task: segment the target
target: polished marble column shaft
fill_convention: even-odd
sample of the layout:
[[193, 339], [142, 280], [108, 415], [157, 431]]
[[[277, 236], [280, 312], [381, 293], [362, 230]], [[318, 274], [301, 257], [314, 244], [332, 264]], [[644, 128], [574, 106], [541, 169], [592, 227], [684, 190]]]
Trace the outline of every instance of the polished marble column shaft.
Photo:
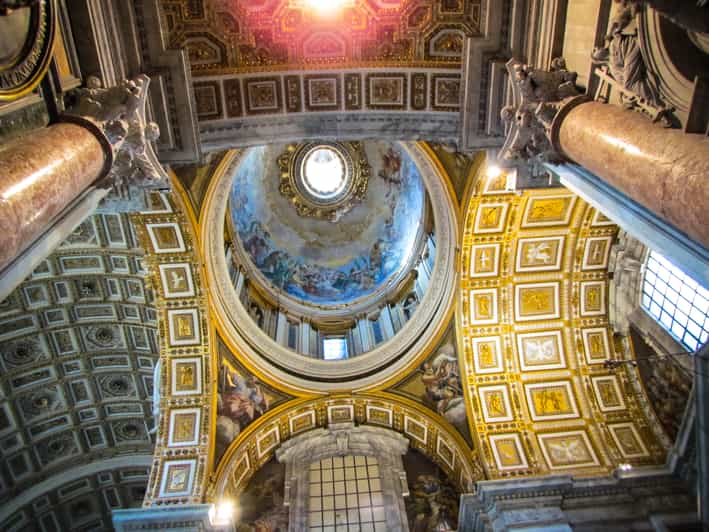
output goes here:
[[35, 241], [56, 217], [86, 189], [103, 176], [107, 165], [107, 155], [97, 135], [89, 129], [74, 123], [60, 123], [35, 131], [0, 147], [0, 270], [4, 269], [16, 256]]
[[555, 148], [571, 160], [581, 165], [615, 188], [668, 222], [697, 242], [709, 249], [709, 224], [707, 220], [707, 209], [709, 205], [709, 138], [701, 135], [686, 134], [679, 130], [664, 128], [638, 113], [616, 106], [574, 98], [563, 107], [554, 121], [551, 134]]

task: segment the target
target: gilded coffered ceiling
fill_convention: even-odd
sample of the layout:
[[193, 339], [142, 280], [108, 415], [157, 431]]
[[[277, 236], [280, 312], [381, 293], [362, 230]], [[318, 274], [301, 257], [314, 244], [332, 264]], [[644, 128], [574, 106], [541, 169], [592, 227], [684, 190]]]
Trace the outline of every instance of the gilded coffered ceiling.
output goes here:
[[321, 13], [307, 0], [162, 0], [161, 4], [167, 24], [170, 47], [187, 49], [194, 74], [200, 76], [252, 70], [270, 70], [290, 68], [347, 67], [372, 64], [395, 66], [432, 65], [460, 67], [464, 36], [480, 34], [482, 21], [482, 2], [478, 0], [350, 0], [329, 3], [337, 6], [325, 14]]
[[461, 287], [458, 311], [458, 323], [463, 352], [463, 378], [470, 427], [478, 442], [490, 478], [573, 472], [578, 475], [608, 474], [621, 464], [648, 465], [663, 462], [668, 440], [650, 409], [635, 366], [620, 364], [612, 370], [605, 361], [635, 358], [627, 339], [614, 336], [608, 320], [608, 258], [618, 227], [566, 189], [545, 189], [516, 194], [505, 191], [505, 176], [481, 180], [473, 193], [466, 216], [461, 261]]
[[[0, 306], [0, 362], [2, 366], [0, 414], [0, 500], [4, 509], [14, 508], [13, 518], [60, 523], [58, 529], [78, 529], [79, 525], [102, 523], [108, 527], [110, 507], [130, 506], [140, 499], [145, 488], [147, 459], [154, 445], [152, 408], [153, 372], [158, 353], [157, 318], [151, 292], [145, 282], [143, 253], [137, 244], [129, 217], [117, 214], [97, 214], [87, 218]], [[126, 452], [144, 460], [141, 474], [122, 478], [120, 471], [100, 473], [102, 463]], [[14, 507], [18, 493], [29, 498], [30, 489], [36, 502], [21, 511]], [[73, 477], [72, 471], [90, 465], [83, 478]], [[101, 486], [100, 490], [86, 490], [86, 486]], [[36, 486], [40, 480], [45, 481], [41, 489]], [[76, 512], [65, 511], [76, 506]]]

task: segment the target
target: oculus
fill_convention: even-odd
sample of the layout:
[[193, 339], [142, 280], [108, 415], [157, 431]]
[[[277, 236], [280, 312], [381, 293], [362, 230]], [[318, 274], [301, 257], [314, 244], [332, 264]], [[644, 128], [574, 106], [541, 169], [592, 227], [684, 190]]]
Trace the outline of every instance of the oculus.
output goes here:
[[278, 159], [280, 174], [279, 192], [293, 205], [300, 216], [317, 218], [335, 222], [363, 201], [366, 195], [371, 171], [366, 155], [361, 144], [357, 142], [341, 143], [306, 143], [298, 145], [289, 145], [286, 150]]

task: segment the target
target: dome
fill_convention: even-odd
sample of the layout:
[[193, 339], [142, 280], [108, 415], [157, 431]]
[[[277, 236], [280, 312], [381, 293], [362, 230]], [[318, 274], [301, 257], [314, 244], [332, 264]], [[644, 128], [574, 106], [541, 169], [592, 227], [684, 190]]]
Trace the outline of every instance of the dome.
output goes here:
[[406, 151], [393, 144], [378, 142], [361, 143], [310, 143], [299, 146], [270, 145], [252, 148], [235, 171], [230, 196], [229, 213], [233, 239], [238, 240], [237, 246], [271, 291], [302, 303], [324, 307], [345, 305], [386, 292], [407, 271], [420, 243], [424, 218], [425, 190], [419, 170]]

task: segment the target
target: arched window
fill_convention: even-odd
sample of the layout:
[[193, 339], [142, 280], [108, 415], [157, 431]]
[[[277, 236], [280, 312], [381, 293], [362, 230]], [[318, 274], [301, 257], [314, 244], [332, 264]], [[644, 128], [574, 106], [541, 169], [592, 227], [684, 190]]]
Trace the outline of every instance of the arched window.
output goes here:
[[709, 292], [659, 253], [651, 251], [647, 260], [643, 284], [642, 307], [660, 323], [690, 351], [696, 351], [706, 342], [709, 335]]

